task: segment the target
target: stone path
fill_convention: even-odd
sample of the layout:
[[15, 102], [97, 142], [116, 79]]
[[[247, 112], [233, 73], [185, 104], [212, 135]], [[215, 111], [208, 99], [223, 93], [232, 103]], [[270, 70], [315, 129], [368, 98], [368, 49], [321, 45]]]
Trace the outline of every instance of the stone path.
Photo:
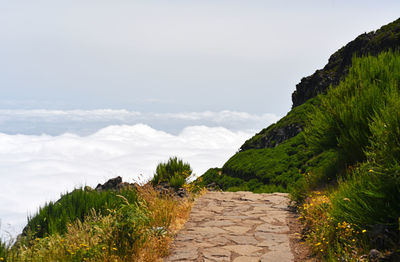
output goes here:
[[264, 262], [271, 261], [278, 262], [295, 261], [289, 245], [289, 229], [286, 222], [288, 202], [287, 194], [280, 193], [268, 194], [254, 194], [250, 192], [210, 192], [197, 200], [192, 210], [190, 218], [178, 235], [176, 239], [170, 256], [164, 260], [168, 262], [181, 261], [205, 261]]

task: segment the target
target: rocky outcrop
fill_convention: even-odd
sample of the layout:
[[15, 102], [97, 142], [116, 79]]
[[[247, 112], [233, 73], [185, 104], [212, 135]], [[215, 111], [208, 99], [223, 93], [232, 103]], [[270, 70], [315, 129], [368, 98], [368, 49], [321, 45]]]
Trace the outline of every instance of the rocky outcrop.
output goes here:
[[304, 128], [302, 124], [298, 123], [293, 123], [282, 127], [272, 128], [267, 134], [260, 136], [260, 138], [256, 140], [252, 143], [245, 143], [239, 150], [243, 151], [250, 149], [255, 149], [270, 148], [275, 147], [287, 140], [299, 134]]
[[162, 195], [173, 195], [180, 198], [183, 198], [188, 196], [188, 192], [185, 188], [181, 188], [175, 189], [167, 182], [160, 182], [160, 183], [154, 186], [154, 189]]
[[[376, 31], [362, 34], [332, 55], [323, 69], [318, 70], [310, 76], [304, 78], [297, 84], [296, 89], [292, 95], [292, 100], [293, 104], [292, 109], [287, 115], [275, 124], [261, 131], [242, 145], [240, 151], [251, 149], [272, 148], [297, 135], [303, 130], [308, 121], [305, 115], [307, 115], [311, 108], [318, 105], [310, 99], [322, 93], [326, 93], [328, 88], [332, 85], [336, 85], [345, 78], [351, 65], [354, 56], [372, 55], [376, 55], [385, 50], [400, 50], [400, 19], [382, 27]], [[311, 105], [303, 105], [307, 101], [311, 101]], [[308, 106], [301, 109], [300, 105]]]
[[390, 50], [400, 50], [400, 19], [399, 19], [391, 23], [382, 27], [376, 31], [362, 34], [337, 51], [330, 57], [327, 65], [322, 69], [317, 71], [310, 76], [303, 78], [300, 83], [296, 85], [296, 89], [292, 95], [293, 108], [302, 104], [311, 98], [321, 93], [326, 93], [326, 92], [330, 85], [337, 85], [346, 75], [351, 65], [353, 56], [376, 55], [383, 51]]
[[96, 191], [115, 190], [119, 190], [123, 188], [130, 188], [128, 187], [135, 188], [139, 186], [139, 185], [135, 183], [132, 183], [122, 182], [122, 178], [119, 176], [114, 178], [108, 180], [108, 181], [103, 184], [98, 184], [95, 189]]

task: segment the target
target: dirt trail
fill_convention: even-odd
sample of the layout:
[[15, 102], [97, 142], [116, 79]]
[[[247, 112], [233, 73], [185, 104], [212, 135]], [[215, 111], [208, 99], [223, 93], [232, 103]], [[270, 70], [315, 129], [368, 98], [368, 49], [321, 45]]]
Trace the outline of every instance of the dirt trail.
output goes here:
[[287, 194], [280, 193], [268, 194], [254, 194], [250, 192], [209, 192], [197, 200], [192, 210], [189, 220], [178, 234], [170, 256], [164, 260], [169, 262], [182, 261], [208, 261], [263, 262], [269, 261], [278, 262], [294, 261], [294, 257], [291, 251], [289, 241], [289, 230], [287, 219], [289, 214]]

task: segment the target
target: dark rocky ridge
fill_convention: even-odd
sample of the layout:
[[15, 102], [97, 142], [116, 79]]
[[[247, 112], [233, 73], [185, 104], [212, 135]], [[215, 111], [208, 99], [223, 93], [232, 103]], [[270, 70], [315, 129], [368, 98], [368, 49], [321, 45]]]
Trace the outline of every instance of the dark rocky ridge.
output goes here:
[[354, 40], [350, 42], [336, 52], [330, 57], [327, 65], [322, 69], [318, 70], [310, 76], [303, 78], [300, 83], [296, 85], [296, 89], [292, 95], [293, 108], [302, 104], [309, 99], [326, 92], [330, 85], [337, 85], [345, 76], [350, 68], [353, 56], [376, 55], [383, 51], [386, 51], [390, 49], [394, 51], [400, 49], [400, 18], [395, 21], [382, 27], [378, 31], [366, 33], [360, 35]]

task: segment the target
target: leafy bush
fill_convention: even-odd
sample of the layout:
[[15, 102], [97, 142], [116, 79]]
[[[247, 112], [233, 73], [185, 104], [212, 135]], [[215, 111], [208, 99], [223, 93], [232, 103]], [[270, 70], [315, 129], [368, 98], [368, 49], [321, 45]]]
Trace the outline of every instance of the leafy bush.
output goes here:
[[371, 134], [370, 141], [370, 146], [367, 151], [367, 157], [376, 161], [381, 164], [392, 165], [397, 165], [400, 160], [400, 94], [399, 93], [398, 86], [390, 86], [386, 91], [385, 98], [386, 96], [386, 103], [381, 108], [377, 109], [370, 125]]
[[184, 163], [183, 160], [179, 159], [176, 157], [172, 157], [165, 163], [161, 163], [157, 165], [156, 171], [151, 181], [154, 186], [162, 182], [167, 182], [176, 189], [183, 186], [186, 181], [192, 174], [192, 170], [189, 163]]
[[176, 174], [170, 178], [169, 182], [170, 186], [177, 190], [180, 188], [182, 188], [186, 181], [185, 177], [181, 175], [177, 174]]
[[400, 214], [400, 180], [396, 176], [400, 173], [400, 168], [393, 168], [389, 169], [373, 166], [370, 163], [366, 163], [353, 171], [353, 173], [346, 181], [342, 181], [339, 186], [332, 199], [333, 208], [332, 215], [336, 222], [346, 221], [355, 225], [360, 228], [370, 228], [377, 224], [391, 225], [397, 227]]
[[[311, 121], [309, 126], [306, 130], [306, 141], [314, 150], [322, 152], [336, 152], [337, 157], [336, 164], [338, 168], [335, 175], [340, 178], [338, 188], [329, 196], [331, 205], [317, 216], [325, 216], [329, 219], [322, 221], [315, 220], [306, 209], [316, 210], [315, 205], [310, 209], [311, 202], [303, 211], [306, 223], [312, 223], [308, 237], [313, 246], [322, 246], [322, 238], [329, 240], [326, 247], [330, 251], [322, 255], [327, 259], [338, 257], [349, 260], [359, 259], [361, 252], [365, 252], [371, 248], [398, 248], [397, 240], [400, 212], [400, 76], [400, 53], [385, 52], [376, 57], [354, 58], [353, 65], [346, 79], [335, 88], [330, 90], [326, 96], [321, 96], [321, 105], [310, 117]], [[377, 237], [382, 239], [382, 234], [374, 231], [376, 227], [385, 229], [384, 244], [373, 241], [369, 243], [365, 241], [367, 235], [372, 241]]]
[[126, 199], [126, 203], [122, 204], [120, 208], [115, 213], [115, 219], [112, 226], [113, 228], [112, 234], [114, 237], [114, 243], [118, 244], [114, 246], [120, 254], [129, 254], [133, 248], [134, 249], [135, 245], [142, 245], [147, 240], [150, 221], [148, 210], [143, 206], [138, 203], [134, 203], [130, 204]]
[[343, 163], [349, 165], [366, 160], [365, 151], [369, 145], [371, 134], [371, 129], [370, 125], [375, 114], [380, 108], [384, 107], [388, 99], [388, 90], [398, 86], [400, 79], [400, 57], [397, 53], [385, 52], [376, 57], [355, 58], [352, 66], [346, 79], [340, 83], [337, 87], [330, 89], [326, 96], [321, 96], [321, 104], [310, 116], [311, 122], [306, 131], [306, 142], [317, 151], [321, 151], [333, 149], [338, 151]]
[[75, 190], [62, 196], [57, 202], [50, 202], [41, 207], [35, 215], [28, 218], [28, 223], [24, 230], [24, 234], [32, 234], [33, 238], [39, 237], [39, 238], [57, 233], [62, 234], [67, 231], [67, 225], [77, 219], [83, 221], [85, 218], [93, 209], [100, 213], [105, 214], [110, 210], [118, 207], [125, 202], [117, 195], [122, 195], [131, 203], [135, 203], [137, 200], [137, 195], [135, 190], [128, 189], [124, 189], [120, 191], [101, 191], [78, 189]]

